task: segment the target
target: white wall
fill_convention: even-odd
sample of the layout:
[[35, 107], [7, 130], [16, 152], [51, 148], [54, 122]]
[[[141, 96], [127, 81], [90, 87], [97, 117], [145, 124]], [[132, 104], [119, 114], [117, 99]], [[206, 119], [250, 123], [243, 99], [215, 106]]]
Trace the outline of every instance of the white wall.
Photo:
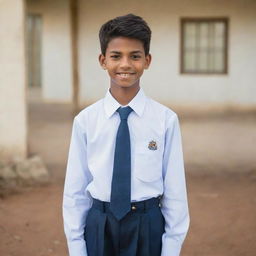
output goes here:
[[25, 158], [27, 153], [27, 122], [26, 99], [25, 55], [24, 17], [25, 12], [23, 0], [1, 0], [0, 3], [0, 60], [0, 161], [6, 161], [10, 160], [14, 157], [18, 157]]
[[[151, 50], [153, 61], [150, 69], [143, 74], [142, 85], [149, 95], [165, 104], [180, 104], [184, 105], [199, 104], [229, 104], [256, 105], [256, 74], [255, 70], [256, 64], [256, 0], [235, 0], [231, 1], [215, 0], [158, 0], [131, 0], [127, 1], [105, 0], [84, 1], [80, 0], [80, 42], [80, 60], [81, 104], [88, 104], [104, 96], [109, 84], [107, 74], [99, 67], [98, 58], [100, 51], [98, 39], [98, 31], [101, 25], [111, 18], [131, 12], [142, 16], [149, 24], [153, 32]], [[221, 17], [230, 18], [229, 43], [229, 71], [227, 75], [180, 75], [179, 70], [179, 22], [181, 17]]]
[[32, 13], [41, 14], [43, 27], [42, 44], [42, 88], [43, 98], [47, 101], [57, 101], [67, 102], [72, 100], [72, 77], [71, 54], [71, 46], [70, 17], [69, 0], [27, 0], [27, 12]]

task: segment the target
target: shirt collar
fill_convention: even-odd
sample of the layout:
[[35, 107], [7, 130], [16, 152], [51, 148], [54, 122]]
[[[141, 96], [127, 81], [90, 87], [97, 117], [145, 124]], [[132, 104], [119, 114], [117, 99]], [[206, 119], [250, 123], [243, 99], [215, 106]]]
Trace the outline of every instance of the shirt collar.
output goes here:
[[[127, 105], [130, 106], [137, 115], [141, 116], [143, 113], [146, 101], [146, 97], [142, 88], [140, 88], [138, 92], [134, 97]], [[112, 95], [110, 92], [109, 88], [104, 99], [104, 107], [107, 117], [110, 118], [121, 105]]]

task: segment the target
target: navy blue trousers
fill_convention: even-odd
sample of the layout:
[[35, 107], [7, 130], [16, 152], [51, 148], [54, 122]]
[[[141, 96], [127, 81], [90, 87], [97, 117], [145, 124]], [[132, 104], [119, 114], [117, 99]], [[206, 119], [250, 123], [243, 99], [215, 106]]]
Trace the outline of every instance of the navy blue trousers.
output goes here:
[[93, 203], [87, 215], [84, 237], [86, 242], [88, 256], [160, 256], [162, 247], [162, 237], [164, 230], [165, 221], [160, 208], [160, 198], [153, 198], [143, 201], [131, 203], [131, 210], [124, 218], [119, 221], [113, 216], [109, 208], [109, 203], [100, 201], [96, 199], [93, 199]]

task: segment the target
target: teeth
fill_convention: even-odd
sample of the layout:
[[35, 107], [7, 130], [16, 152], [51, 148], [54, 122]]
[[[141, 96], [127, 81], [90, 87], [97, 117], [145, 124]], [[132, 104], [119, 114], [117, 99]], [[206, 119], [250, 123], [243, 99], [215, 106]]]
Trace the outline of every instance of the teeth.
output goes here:
[[124, 78], [125, 78], [131, 75], [132, 74], [124, 73], [119, 73], [120, 76]]

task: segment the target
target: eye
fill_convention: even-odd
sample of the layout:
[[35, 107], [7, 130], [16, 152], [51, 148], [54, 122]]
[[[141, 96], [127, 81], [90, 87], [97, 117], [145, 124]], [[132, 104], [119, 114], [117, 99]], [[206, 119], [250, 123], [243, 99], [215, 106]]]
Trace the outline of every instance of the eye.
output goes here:
[[117, 59], [121, 56], [119, 55], [111, 55], [110, 58], [115, 59]]
[[139, 55], [132, 55], [132, 57], [131, 55], [132, 59], [138, 59], [142, 57]]

